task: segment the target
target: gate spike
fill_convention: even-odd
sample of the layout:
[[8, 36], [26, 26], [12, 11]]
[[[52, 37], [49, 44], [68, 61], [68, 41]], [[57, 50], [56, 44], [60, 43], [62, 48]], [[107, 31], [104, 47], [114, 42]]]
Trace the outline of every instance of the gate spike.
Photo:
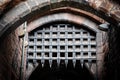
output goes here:
[[81, 63], [81, 67], [83, 68], [83, 63]]
[[81, 62], [81, 66], [83, 69], [84, 60], [79, 61]]
[[52, 66], [52, 60], [49, 60], [50, 69]]
[[[67, 69], [68, 61], [68, 53], [65, 53], [65, 65]], [[67, 48], [66, 47], [66, 49], [67, 49]]]
[[68, 60], [65, 60], [65, 65], [67, 68], [68, 62]]
[[37, 61], [35, 60], [33, 60], [33, 64], [35, 68], [37, 65]]
[[91, 69], [92, 63], [88, 63], [89, 67], [89, 69]]
[[42, 67], [44, 67], [44, 62], [45, 64], [44, 60], [41, 60]]
[[91, 69], [92, 64], [91, 60], [88, 61], [89, 69]]
[[60, 64], [60, 59], [58, 59], [57, 62], [58, 68]]
[[44, 67], [44, 63], [40, 63], [42, 64], [42, 69]]
[[87, 61], [85, 64], [88, 69], [89, 67], [89, 65]]
[[76, 61], [76, 60], [73, 60], [73, 66], [75, 69]]
[[33, 65], [36, 67], [39, 65], [37, 62]]

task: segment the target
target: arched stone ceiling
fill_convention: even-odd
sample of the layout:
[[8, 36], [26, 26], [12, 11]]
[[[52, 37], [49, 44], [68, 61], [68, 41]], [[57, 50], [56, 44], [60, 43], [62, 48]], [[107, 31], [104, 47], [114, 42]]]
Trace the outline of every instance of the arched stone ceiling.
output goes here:
[[81, 25], [88, 27], [89, 29], [95, 32], [99, 32], [97, 24], [96, 24], [92, 21], [84, 17], [72, 14], [68, 13], [56, 13], [58, 14], [53, 14], [42, 17], [31, 22], [27, 27], [27, 32], [29, 32], [39, 27], [40, 26], [44, 25], [45, 24], [57, 21], [61, 21], [70, 22]]
[[[9, 32], [7, 30], [11, 31], [14, 30], [12, 29], [17, 27], [21, 24], [25, 21], [26, 21], [32, 17], [33, 15], [40, 14], [44, 13], [49, 11], [49, 12], [54, 9], [64, 7], [72, 7], [76, 8], [81, 9], [84, 11], [86, 11], [95, 15], [101, 18], [102, 18], [110, 23], [111, 23], [116, 26], [119, 25], [120, 19], [120, 12], [119, 5], [118, 5], [107, 0], [79, 0], [81, 1], [75, 0], [69, 0], [71, 1], [65, 0], [27, 0], [25, 1], [21, 0], [17, 0], [19, 1], [15, 3], [18, 4], [12, 8], [2, 15], [0, 19], [0, 36], [2, 36], [5, 32], [5, 31]], [[12, 0], [2, 0], [3, 2], [3, 3], [0, 4], [0, 6], [1, 6], [5, 7], [3, 5], [7, 4]], [[19, 2], [22, 1], [24, 2]], [[3, 1], [7, 1], [5, 2]], [[12, 2], [14, 2], [13, 0]], [[8, 6], [10, 5], [6, 5]], [[75, 4], [77, 5], [74, 5]], [[48, 7], [45, 7], [46, 6]], [[14, 24], [14, 27], [13, 26]]]
[[[100, 10], [104, 11], [109, 14], [110, 14], [115, 18], [118, 20], [120, 19], [120, 7], [119, 9], [120, 5], [119, 7], [120, 3], [120, 0], [84, 0], [88, 2], [91, 7], [92, 5], [92, 7], [97, 9]], [[25, 0], [0, 0], [0, 14], [1, 14], [3, 10], [9, 7], [9, 9], [13, 8], [15, 6], [20, 3], [24, 1], [27, 1]], [[56, 1], [54, 0], [48, 0], [52, 2], [52, 1]], [[61, 0], [55, 0], [58, 1], [63, 1]], [[69, 0], [71, 1], [73, 0]]]

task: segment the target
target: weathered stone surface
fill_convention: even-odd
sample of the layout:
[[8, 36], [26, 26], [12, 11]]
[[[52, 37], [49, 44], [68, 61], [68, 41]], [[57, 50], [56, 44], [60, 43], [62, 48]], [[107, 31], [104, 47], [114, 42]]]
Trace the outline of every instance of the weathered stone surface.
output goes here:
[[[3, 16], [0, 20], [0, 21], [4, 21], [8, 24], [3, 25], [1, 28], [2, 31], [7, 30], [6, 25], [11, 24], [13, 24], [17, 21], [19, 21], [19, 19], [24, 17], [30, 13], [32, 13], [32, 11], [38, 10], [38, 8], [42, 13], [40, 14], [43, 14], [46, 10], [50, 10], [48, 8], [44, 8], [44, 9], [41, 7], [49, 5], [48, 7], [51, 9], [51, 8], [54, 9], [55, 9], [55, 4], [53, 7], [52, 2], [52, 0], [51, 1], [47, 0], [28, 0], [24, 2], [22, 2], [16, 6]], [[113, 10], [113, 4], [114, 6], [116, 5], [111, 3], [108, 1], [102, 1], [96, 0], [98, 1], [91, 0], [87, 2], [93, 7], [96, 9], [103, 11], [103, 12], [111, 15], [113, 14], [115, 17], [112, 19], [119, 20], [120, 20], [119, 17], [119, 12], [114, 11], [114, 14], [113, 12], [111, 13], [112, 8]], [[59, 2], [62, 2], [62, 0], [58, 1], [53, 1], [53, 3], [58, 3], [58, 2], [61, 4], [56, 4], [56, 5], [58, 8], [67, 6], [66, 3], [63, 4]], [[70, 5], [68, 6], [72, 7], [74, 6]], [[1, 34], [2, 36], [3, 31]], [[74, 2], [73, 0], [72, 4]], [[41, 11], [40, 8], [41, 8], [42, 8]], [[84, 9], [87, 10], [87, 9], [88, 8]], [[88, 5], [88, 4], [84, 4], [87, 5]], [[77, 8], [79, 7], [74, 7]], [[76, 0], [75, 2], [77, 2]], [[52, 4], [52, 8], [51, 6]], [[106, 14], [105, 16], [107, 16]], [[79, 4], [79, 1], [78, 2]], [[108, 16], [109, 18], [109, 15]]]
[[1, 15], [4, 9], [5, 7], [6, 9], [7, 4], [12, 0], [0, 0], [0, 15]]
[[[103, 9], [103, 12], [105, 10], [109, 11], [111, 9], [112, 6], [111, 5], [116, 5], [116, 3], [113, 3], [108, 0], [86, 0], [86, 2], [88, 2], [93, 8], [99, 9], [99, 5]], [[57, 2], [65, 1], [65, 0], [28, 0], [28, 2], [33, 2], [33, 3], [30, 3], [32, 7], [33, 5], [35, 6], [34, 3], [36, 3], [37, 5], [40, 5], [40, 6], [44, 4], [46, 4], [46, 1], [47, 3], [56, 3]], [[0, 10], [3, 10], [6, 4], [8, 4], [11, 0], [1, 0], [1, 3], [0, 3], [1, 5], [0, 6], [1, 6], [1, 9]], [[11, 2], [12, 5], [9, 6], [14, 6], [21, 2], [26, 0], [14, 0]], [[77, 0], [74, 0], [75, 2], [80, 2], [80, 1]], [[117, 1], [113, 1], [113, 2], [117, 2]], [[84, 0], [82, 1], [81, 2], [84, 2]], [[104, 5], [104, 4], [106, 4]], [[67, 1], [67, 0], [66, 0]], [[101, 6], [100, 5], [101, 5]], [[109, 12], [108, 12], [109, 13]]]
[[13, 9], [6, 14], [5, 15], [4, 20], [8, 22], [9, 23], [13, 21], [14, 19], [19, 18], [24, 15], [26, 14], [24, 13], [28, 14], [30, 11], [28, 7], [25, 3], [22, 3], [18, 5]]
[[77, 24], [86, 25], [84, 26], [89, 26], [90, 29], [96, 32], [98, 32], [97, 26], [98, 25], [88, 19], [84, 17], [75, 15], [68, 13], [60, 13], [58, 14], [54, 14], [46, 16], [31, 22], [28, 26], [27, 29], [28, 32], [46, 23], [57, 21], [62, 21], [60, 20], [64, 21], [68, 21], [73, 22]]
[[46, 6], [46, 5], [50, 5], [50, 0], [36, 0], [35, 2], [39, 3], [38, 4], [39, 9], [40, 8]]
[[15, 30], [17, 31], [14, 31], [3, 40], [5, 41], [0, 42], [0, 80], [11, 80], [15, 79], [13, 80], [18, 80], [19, 78], [20, 67], [21, 61], [21, 45], [19, 40], [18, 33], [19, 29]]
[[120, 21], [120, 10], [118, 10], [110, 12], [112, 13], [112, 18], [113, 16], [116, 20]]
[[105, 12], [108, 12], [109, 13], [113, 6], [113, 4], [108, 1], [103, 1], [99, 7], [100, 9], [101, 10]]
[[0, 7], [3, 7], [4, 6], [12, 0], [0, 0]]
[[104, 0], [89, 0], [89, 5], [92, 6], [92, 7], [97, 9], [101, 4], [103, 1]]
[[119, 69], [120, 65], [120, 36], [119, 31], [120, 33], [120, 27], [111, 25], [108, 32], [109, 36], [108, 34], [109, 37], [108, 39], [109, 45], [109, 51], [105, 54], [104, 59], [105, 57], [104, 62], [104, 73], [106, 74], [103, 75], [103, 79], [101, 80], [110, 80], [108, 79], [113, 80], [119, 80], [120, 78], [119, 73], [120, 75], [120, 67]]
[[[28, 15], [30, 15], [28, 14], [34, 12], [35, 9], [36, 11], [39, 10], [39, 12], [43, 12], [41, 13], [40, 14], [44, 14], [46, 10], [47, 11], [50, 9], [43, 8], [45, 9], [42, 8], [44, 4], [44, 6], [47, 5], [45, 6], [50, 5], [48, 7], [50, 8], [51, 3], [47, 0], [43, 1], [39, 0], [34, 1], [32, 0], [27, 0], [29, 1], [22, 2], [18, 5], [12, 9], [1, 18], [1, 21], [5, 21], [7, 25], [9, 24], [10, 25], [14, 25], [12, 24], [16, 25], [14, 23], [18, 21], [22, 18], [23, 18]], [[0, 29], [3, 31], [1, 32], [0, 30], [0, 35], [2, 35], [3, 34], [5, 30], [6, 30], [11, 26], [6, 27], [6, 25], [3, 25], [2, 28], [4, 29]], [[66, 5], [59, 2], [59, 4], [62, 4], [55, 7], [59, 8], [58, 7], [58, 6], [61, 7], [63, 7], [63, 5]], [[39, 14], [38, 12], [35, 14]], [[86, 7], [85, 11], [87, 9]], [[72, 4], [71, 6], [73, 7]], [[33, 16], [28, 16], [31, 17]]]

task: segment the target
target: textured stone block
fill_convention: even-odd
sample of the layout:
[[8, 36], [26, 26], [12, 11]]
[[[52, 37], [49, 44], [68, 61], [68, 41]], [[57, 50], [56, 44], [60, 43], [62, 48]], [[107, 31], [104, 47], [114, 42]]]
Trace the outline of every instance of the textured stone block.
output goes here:
[[36, 9], [38, 9], [38, 3], [34, 0], [29, 0], [25, 2], [27, 3], [27, 4], [31, 10], [32, 11]]
[[112, 9], [113, 5], [112, 3], [111, 5], [111, 3], [107, 1], [103, 1], [99, 7], [102, 11], [107, 12], [108, 12]]
[[28, 7], [25, 3], [22, 3], [20, 4], [15, 7], [10, 11], [3, 17], [5, 21], [7, 21], [9, 23], [13, 21], [17, 18], [21, 18], [20, 17], [25, 15], [29, 13], [30, 11]]
[[118, 10], [110, 12], [112, 13], [112, 18], [113, 16], [116, 20], [120, 21], [120, 10]]
[[39, 4], [37, 5], [40, 7], [46, 6], [44, 5], [50, 4], [50, 0], [36, 0], [34, 1]]

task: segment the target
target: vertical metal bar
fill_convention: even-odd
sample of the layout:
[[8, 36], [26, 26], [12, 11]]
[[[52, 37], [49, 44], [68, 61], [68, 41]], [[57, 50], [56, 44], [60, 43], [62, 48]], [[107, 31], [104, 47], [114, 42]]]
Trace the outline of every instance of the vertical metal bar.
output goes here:
[[34, 49], [35, 53], [34, 51], [34, 57], [33, 64], [35, 65], [37, 61], [36, 60], [36, 54], [37, 54], [36, 50], [37, 44], [36, 45], [37, 41], [37, 32], [35, 32], [34, 36], [35, 34], [35, 40]]
[[83, 36], [82, 38], [83, 34], [83, 30], [82, 28], [80, 33], [81, 35], [81, 56], [80, 63], [81, 61], [81, 66], [82, 68], [84, 63], [83, 56], [84, 58], [83, 53]]
[[[96, 54], [96, 75], [95, 80], [99, 80], [98, 77], [98, 56], [97, 58], [98, 54]], [[98, 37], [99, 32], [98, 34], [97, 32], [95, 36], [96, 40], [95, 39], [96, 43], [100, 40], [97, 39], [99, 39], [99, 35]], [[96, 44], [94, 45], [98, 46], [98, 44]], [[94, 52], [97, 53], [97, 52], [98, 51]], [[96, 36], [97, 36], [97, 37], [96, 38]], [[97, 51], [97, 48], [96, 49]]]
[[[57, 63], [59, 68], [60, 62], [60, 32], [59, 30], [57, 36], [59, 37], [57, 39], [58, 43], [57, 47], [58, 49], [57, 58]], [[57, 25], [58, 30], [61, 28], [59, 27], [61, 26]]]
[[92, 64], [91, 59], [89, 59], [91, 56], [91, 48], [90, 39], [91, 37], [89, 31], [88, 34], [88, 66], [91, 71], [91, 68]]
[[45, 30], [43, 27], [42, 38], [42, 53], [41, 58], [42, 56], [41, 61], [42, 67], [44, 67], [44, 66], [45, 60], [44, 62], [45, 51], [43, 50], [45, 50], [44, 46], [45, 48], [44, 42], [44, 38], [45, 34], [44, 30]]
[[50, 35], [50, 47], [49, 60], [49, 64], [51, 68], [52, 65], [52, 33], [51, 29], [52, 31], [52, 26], [50, 26], [50, 33], [49, 31]]
[[75, 48], [75, 27], [73, 25], [73, 33], [72, 31], [73, 35], [73, 64], [74, 68], [76, 64], [76, 60], [75, 55], [76, 57]]
[[25, 59], [24, 55], [25, 49], [25, 45], [26, 33], [27, 22], [26, 22], [22, 25], [24, 25], [24, 34], [22, 46], [22, 50], [21, 61], [20, 74], [20, 80], [23, 80], [24, 72], [24, 57]]
[[[65, 34], [65, 64], [67, 68], [68, 62], [68, 41], [67, 36], [68, 38], [67, 33], [69, 32], [66, 31]], [[66, 29], [67, 31], [67, 27], [69, 26], [65, 25], [65, 31]]]

